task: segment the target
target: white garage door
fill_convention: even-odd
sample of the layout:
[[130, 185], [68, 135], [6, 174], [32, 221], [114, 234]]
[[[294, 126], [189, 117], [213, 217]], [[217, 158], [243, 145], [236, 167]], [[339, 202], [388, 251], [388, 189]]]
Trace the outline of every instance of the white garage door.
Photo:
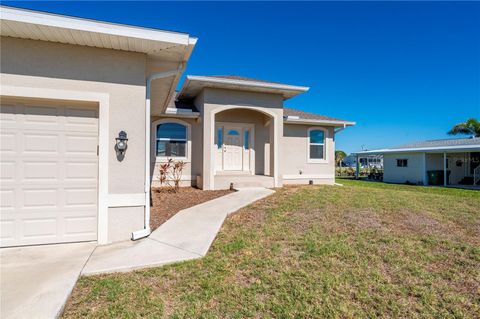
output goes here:
[[55, 103], [18, 101], [2, 99], [0, 124], [1, 146], [1, 247], [12, 246], [96, 240], [97, 236], [97, 179], [98, 111], [96, 106], [76, 105], [69, 103]]

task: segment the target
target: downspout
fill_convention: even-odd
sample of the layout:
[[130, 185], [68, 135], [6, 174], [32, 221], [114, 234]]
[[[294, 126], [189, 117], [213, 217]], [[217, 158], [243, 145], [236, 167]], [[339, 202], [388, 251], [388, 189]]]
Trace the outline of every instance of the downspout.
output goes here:
[[151, 232], [150, 225], [150, 155], [150, 146], [151, 106], [150, 100], [151, 96], [151, 84], [153, 80], [174, 76], [183, 71], [184, 67], [183, 62], [178, 69], [152, 74], [146, 80], [146, 90], [145, 113], [145, 186], [144, 184], [145, 200], [144, 229], [132, 232], [131, 240], [137, 240], [149, 236]]

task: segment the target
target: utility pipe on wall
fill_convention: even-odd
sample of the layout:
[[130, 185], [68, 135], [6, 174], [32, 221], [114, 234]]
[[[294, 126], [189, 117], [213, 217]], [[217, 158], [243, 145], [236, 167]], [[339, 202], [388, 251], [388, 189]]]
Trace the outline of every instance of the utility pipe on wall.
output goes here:
[[150, 152], [151, 110], [151, 84], [153, 80], [175, 76], [179, 73], [183, 71], [184, 67], [183, 64], [178, 69], [152, 74], [146, 80], [146, 90], [145, 113], [145, 183], [144, 187], [145, 197], [144, 229], [132, 232], [132, 240], [135, 240], [149, 236], [151, 232], [150, 225]]

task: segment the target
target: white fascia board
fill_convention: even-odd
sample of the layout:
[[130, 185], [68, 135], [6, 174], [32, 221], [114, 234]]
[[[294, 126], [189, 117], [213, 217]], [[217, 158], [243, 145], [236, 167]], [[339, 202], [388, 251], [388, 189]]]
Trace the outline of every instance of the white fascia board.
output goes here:
[[114, 35], [147, 40], [172, 43], [184, 45], [195, 45], [197, 38], [191, 38], [188, 34], [175, 32], [123, 25], [80, 18], [40, 12], [30, 10], [11, 8], [0, 6], [1, 19], [30, 24], [34, 24], [53, 27], [106, 34], [109, 35]]
[[352, 154], [365, 155], [374, 154], [395, 153], [405, 153], [428, 152], [432, 153], [435, 152], [451, 152], [460, 151], [464, 152], [469, 151], [480, 151], [480, 145], [464, 145], [462, 146], [456, 146], [434, 147], [411, 148], [397, 149], [383, 149], [367, 151], [356, 152]]
[[200, 114], [199, 112], [194, 112], [190, 110], [186, 110], [171, 108], [167, 108], [164, 114], [161, 115], [164, 116], [174, 117], [191, 118], [197, 118], [201, 115]]
[[309, 125], [318, 125], [337, 126], [344, 127], [349, 126], [353, 126], [357, 123], [348, 121], [325, 120], [303, 119], [293, 119], [289, 117], [288, 116], [285, 120], [284, 118], [284, 123], [290, 124]]
[[309, 91], [310, 87], [288, 85], [284, 84], [278, 84], [274, 83], [262, 82], [243, 80], [231, 79], [210, 77], [198, 76], [192, 76], [187, 76], [187, 80], [207, 82], [208, 83], [229, 84], [234, 85], [255, 87], [262, 88], [266, 88], [284, 90], [293, 91], [304, 92]]
[[309, 90], [309, 87], [287, 85], [283, 84], [264, 83], [260, 82], [252, 81], [230, 79], [218, 78], [213, 78], [201, 76], [196, 76], [188, 75], [184, 81], [180, 90], [179, 91], [178, 96], [182, 96], [189, 86], [191, 81], [202, 82], [206, 85], [234, 85], [240, 88], [252, 88], [270, 90], [277, 90], [287, 92], [300, 94], [305, 92]]

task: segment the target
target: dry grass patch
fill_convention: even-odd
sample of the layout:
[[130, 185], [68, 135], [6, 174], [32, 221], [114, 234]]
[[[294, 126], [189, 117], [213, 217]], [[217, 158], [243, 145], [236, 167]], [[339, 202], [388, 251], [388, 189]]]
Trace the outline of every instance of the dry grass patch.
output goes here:
[[480, 312], [480, 242], [478, 228], [480, 217], [480, 193], [475, 191], [390, 185], [350, 181], [346, 181], [344, 187], [315, 186], [285, 187], [272, 196], [239, 211], [227, 220], [207, 256], [200, 260], [130, 273], [84, 278], [80, 280], [64, 313], [65, 318], [95, 317], [200, 318], [381, 318], [475, 318]]

